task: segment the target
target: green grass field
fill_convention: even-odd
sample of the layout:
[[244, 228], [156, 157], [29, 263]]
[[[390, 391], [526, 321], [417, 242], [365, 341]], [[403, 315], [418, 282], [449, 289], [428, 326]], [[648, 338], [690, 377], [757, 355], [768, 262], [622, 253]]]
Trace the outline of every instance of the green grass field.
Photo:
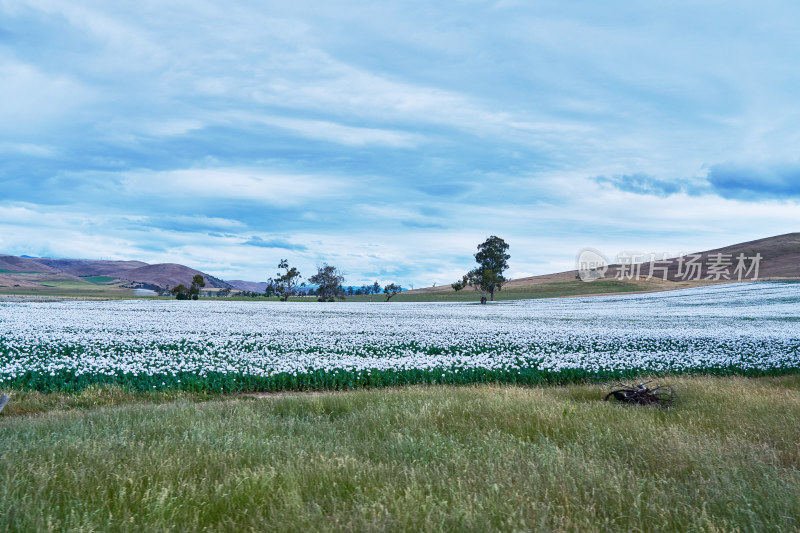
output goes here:
[[[613, 293], [627, 293], [652, 289], [633, 282], [610, 280], [601, 280], [588, 283], [575, 281], [547, 283], [519, 288], [506, 288], [495, 294], [495, 300], [501, 301], [506, 300], [548, 298]], [[0, 287], [0, 294], [29, 295], [39, 295], [75, 298], [87, 297], [116, 298], [133, 296], [133, 291], [120, 288], [111, 283], [115, 279], [105, 276], [83, 277], [88, 283], [58, 280], [42, 281], [42, 288], [12, 287]], [[391, 302], [459, 302], [480, 301], [480, 294], [470, 287], [457, 293], [450, 291], [442, 292], [402, 293], [392, 297]], [[344, 302], [385, 302], [385, 294], [371, 295], [347, 296]], [[278, 301], [278, 297], [246, 297], [232, 296], [218, 299], [224, 301]], [[292, 296], [289, 301], [317, 301], [316, 296]]]
[[4, 294], [24, 296], [43, 296], [64, 298], [131, 298], [135, 295], [133, 290], [120, 288], [116, 286], [65, 280], [47, 280], [40, 281], [41, 287], [19, 287], [15, 286], [0, 288], [0, 295]]
[[[633, 282], [610, 280], [600, 280], [588, 283], [577, 280], [573, 281], [545, 283], [523, 287], [511, 287], [495, 293], [495, 300], [499, 301], [510, 300], [546, 298], [614, 293], [636, 292], [649, 289]], [[390, 302], [440, 302], [453, 301], [460, 302], [480, 300], [480, 293], [469, 287], [457, 292], [452, 291], [405, 293], [401, 293], [391, 298]], [[347, 296], [347, 301], [382, 301], [386, 299], [385, 295], [373, 295]]]
[[116, 280], [116, 278], [107, 276], [89, 276], [81, 278], [88, 282], [96, 284], [107, 284], [112, 282]]
[[800, 375], [775, 378], [678, 377], [670, 379], [681, 397], [675, 409], [629, 407], [600, 401], [608, 387], [598, 385], [534, 388], [505, 386], [417, 387], [322, 394], [243, 398], [175, 393], [171, 396], [127, 393], [119, 389], [92, 389], [75, 396], [16, 392], [0, 419], [0, 447], [2, 451], [0, 531], [533, 531], [798, 531], [800, 519]]

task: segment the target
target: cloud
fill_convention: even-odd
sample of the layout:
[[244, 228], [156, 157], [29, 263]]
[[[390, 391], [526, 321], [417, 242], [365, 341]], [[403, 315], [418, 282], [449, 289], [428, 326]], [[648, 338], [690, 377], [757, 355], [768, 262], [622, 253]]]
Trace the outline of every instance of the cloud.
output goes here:
[[699, 195], [715, 195], [725, 198], [753, 202], [769, 199], [789, 200], [800, 198], [800, 163], [741, 164], [737, 163], [724, 163], [711, 166], [705, 177], [693, 180], [685, 179], [666, 180], [642, 173], [623, 175], [615, 175], [611, 177], [601, 176], [593, 178], [596, 183], [622, 191], [642, 195], [647, 195], [665, 198], [674, 194]]
[[355, 147], [374, 145], [402, 148], [414, 148], [424, 140], [423, 136], [418, 134], [386, 129], [350, 126], [330, 121], [314, 120], [274, 116], [261, 116], [250, 113], [238, 113], [230, 117], [234, 120], [260, 123], [288, 130], [306, 138], [341, 144]]
[[0, 153], [15, 153], [33, 157], [50, 157], [54, 156], [54, 152], [50, 147], [24, 143], [0, 142]]
[[800, 163], [767, 164], [763, 165], [745, 165], [730, 163], [713, 165], [708, 171], [707, 180], [713, 192], [725, 198], [733, 198], [748, 201], [757, 201], [763, 199], [800, 199]]
[[402, 221], [402, 225], [406, 227], [420, 229], [444, 229], [448, 227], [447, 225], [440, 223], [415, 220], [405, 220], [407, 221]]
[[246, 225], [240, 221], [226, 218], [201, 216], [165, 215], [163, 216], [151, 216], [135, 219], [132, 223], [173, 231], [197, 233], [213, 233], [220, 230], [227, 231], [234, 231], [243, 229]]
[[253, 236], [242, 244], [265, 248], [274, 248], [298, 251], [306, 251], [308, 248], [304, 245], [297, 243], [292, 243], [284, 239], [272, 238], [274, 239], [264, 240], [257, 236]]
[[142, 171], [122, 173], [118, 178], [126, 195], [157, 195], [190, 199], [218, 200], [227, 199], [264, 203], [279, 206], [294, 206], [309, 203], [324, 198], [339, 196], [346, 193], [351, 186], [345, 179], [328, 176], [304, 175], [273, 172], [263, 168], [212, 168], [182, 169], [164, 171]]
[[514, 0], [471, 2], [468, 10], [433, 2], [271, 2], [268, 7], [244, 0], [221, 3], [174, 0], [141, 3], [43, 0], [0, 0], [0, 248], [6, 251], [116, 257], [186, 263], [220, 275], [246, 279], [277, 263], [277, 254], [292, 257], [305, 272], [326, 259], [350, 272], [348, 281], [396, 271], [396, 282], [451, 282], [470, 266], [477, 242], [494, 233], [512, 243], [512, 267], [525, 274], [571, 267], [576, 249], [588, 245], [625, 249], [640, 243], [686, 241], [680, 249], [725, 244], [798, 226], [798, 158], [800, 111], [795, 51], [800, 49], [800, 5], [784, 0], [765, 5], [734, 1], [722, 11], [716, 3], [641, 4], [612, 0], [612, 7], [589, 0], [540, 4]]
[[595, 182], [602, 185], [608, 185], [621, 191], [637, 194], [658, 196], [663, 198], [672, 195], [681, 193], [693, 195], [699, 194], [703, 189], [702, 184], [698, 185], [687, 180], [669, 180], [661, 179], [642, 173], [633, 173], [635, 174], [615, 175], [610, 177], [600, 176], [594, 178]]

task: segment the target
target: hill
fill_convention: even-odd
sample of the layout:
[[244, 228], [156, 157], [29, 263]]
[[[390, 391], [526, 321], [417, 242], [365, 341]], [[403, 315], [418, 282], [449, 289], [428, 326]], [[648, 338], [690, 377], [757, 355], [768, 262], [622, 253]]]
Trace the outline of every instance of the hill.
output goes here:
[[148, 263], [137, 261], [90, 260], [84, 259], [64, 259], [36, 258], [32, 261], [80, 277], [103, 276], [116, 276], [122, 272], [146, 266]]
[[239, 280], [227, 280], [227, 283], [231, 285], [235, 289], [254, 292], [263, 293], [267, 290], [267, 282], [258, 282]]
[[[495, 295], [499, 299], [508, 299], [632, 292], [670, 290], [719, 283], [728, 283], [739, 280], [736, 270], [738, 255], [743, 254], [745, 270], [753, 266], [754, 258], [759, 255], [757, 280], [800, 280], [800, 233], [795, 232], [736, 244], [687, 255], [682, 259], [674, 257], [654, 265], [653, 276], [649, 279], [650, 270], [649, 255], [644, 256], [637, 278], [635, 268], [630, 265], [610, 264], [603, 278], [588, 283], [580, 280], [579, 271], [575, 270], [509, 280], [505, 283], [501, 292]], [[426, 301], [461, 299], [475, 299], [475, 292], [468, 288], [457, 294], [447, 283], [441, 286], [424, 288], [408, 291], [396, 297], [396, 301]], [[718, 278], [709, 267], [719, 259], [729, 264], [719, 269], [724, 273]], [[752, 280], [755, 273], [743, 271], [742, 281]], [[689, 260], [701, 266], [696, 270], [691, 270], [686, 266]]]
[[[800, 233], [795, 232], [731, 245], [657, 263], [651, 278], [649, 256], [643, 255], [639, 265], [625, 264], [610, 264], [602, 278], [588, 283], [581, 281], [578, 270], [508, 280], [496, 299], [511, 299], [670, 290], [719, 283], [738, 281], [740, 273], [743, 280], [752, 280], [756, 275], [759, 280], [800, 280]], [[131, 294], [130, 289], [137, 288], [161, 289], [182, 284], [189, 286], [194, 275], [203, 274], [207, 289], [231, 288], [245, 291], [264, 292], [267, 283], [241, 280], [224, 281], [206, 273], [176, 263], [150, 264], [139, 261], [119, 261], [39, 258], [0, 255], [0, 292], [13, 293], [21, 292], [46, 293], [61, 292], [76, 293], [104, 291], [110, 294]], [[474, 300], [476, 295], [470, 288], [457, 293], [448, 285], [405, 291], [395, 297], [394, 301]], [[356, 296], [348, 298], [357, 301], [381, 298]], [[740, 262], [744, 268], [737, 271]]]
[[173, 288], [179, 284], [190, 285], [194, 276], [198, 274], [202, 275], [204, 279], [206, 288], [230, 288], [231, 285], [219, 279], [199, 271], [183, 265], [171, 263], [147, 265], [132, 269], [124, 270], [112, 274], [117, 278], [129, 281], [158, 286], [164, 288], [168, 286]]
[[131, 290], [137, 288], [160, 289], [175, 286], [179, 284], [190, 285], [193, 277], [198, 274], [203, 275], [207, 288], [229, 288], [229, 284], [215, 277], [183, 265], [170, 263], [153, 265], [139, 261], [116, 261], [104, 260], [40, 258], [0, 255], [0, 292], [17, 293], [71, 295], [124, 296], [134, 294]]

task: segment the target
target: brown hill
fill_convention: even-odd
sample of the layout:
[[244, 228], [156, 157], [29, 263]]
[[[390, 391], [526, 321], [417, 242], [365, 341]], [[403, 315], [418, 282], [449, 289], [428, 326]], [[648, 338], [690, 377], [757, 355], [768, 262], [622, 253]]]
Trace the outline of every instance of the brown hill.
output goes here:
[[[675, 258], [653, 265], [653, 276], [663, 279], [665, 272], [658, 267], [666, 268], [666, 276], [669, 281], [704, 280], [712, 282], [721, 282], [758, 279], [779, 280], [789, 280], [800, 279], [800, 233], [791, 233], [782, 235], [755, 240], [706, 251], [686, 255], [682, 258]], [[613, 278], [622, 269], [624, 273], [628, 274], [631, 268], [613, 264], [605, 276]], [[649, 258], [641, 267], [641, 274], [650, 275], [650, 263]], [[690, 266], [690, 262], [699, 266]], [[737, 268], [743, 269], [740, 273]]]
[[[639, 280], [632, 279], [630, 266], [626, 265], [620, 273], [620, 265], [611, 264], [605, 274], [604, 279], [615, 279], [618, 273], [627, 276], [625, 280], [633, 281], [641, 285], [641, 290], [664, 290], [716, 283], [724, 283], [738, 280], [736, 269], [739, 255], [744, 254], [744, 266], [749, 269], [752, 265], [754, 257], [758, 254], [762, 257], [758, 262], [758, 280], [800, 280], [800, 232], [795, 232], [746, 242], [697, 253], [694, 262], [701, 264], [699, 280], [694, 277], [686, 268], [687, 255], [681, 264], [678, 258], [673, 258], [653, 266], [667, 268], [667, 280], [663, 279], [664, 271], [654, 269], [652, 279], [646, 279], [650, 272], [649, 256], [645, 257], [646, 262], [639, 267]], [[578, 277], [578, 270], [514, 279], [505, 282], [504, 288], [522, 289], [541, 284], [576, 281]], [[722, 260], [730, 263], [726, 272], [727, 278], [714, 279], [715, 275], [709, 273], [709, 266], [719, 259], [717, 254], [723, 254]], [[418, 289], [407, 293], [424, 292], [445, 292], [452, 291], [450, 284], [441, 286]], [[743, 280], [752, 280], [754, 271], [748, 276], [743, 276]]]
[[7, 255], [0, 255], [0, 272], [56, 272], [57, 270], [45, 265], [41, 264], [33, 259], [29, 258]]
[[124, 282], [126, 287], [143, 287], [155, 289], [175, 286], [179, 284], [190, 285], [193, 277], [197, 274], [203, 275], [207, 288], [226, 288], [231, 286], [222, 280], [183, 265], [175, 264], [158, 264], [152, 265], [139, 261], [117, 261], [73, 259], [32, 258], [4, 255], [0, 255], [0, 286], [5, 290], [40, 288], [53, 281], [92, 286], [84, 277], [97, 276], [106, 276]]
[[32, 260], [38, 263], [79, 277], [98, 276], [107, 276], [116, 277], [115, 274], [121, 272], [147, 266], [147, 263], [139, 261], [123, 261], [101, 260], [73, 259], [63, 259], [37, 258]]
[[8, 288], [12, 287], [27, 288], [40, 287], [42, 282], [55, 281], [64, 282], [85, 283], [85, 281], [75, 276], [40, 263], [31, 258], [5, 255], [0, 255], [0, 287]]
[[227, 283], [231, 285], [235, 289], [246, 291], [257, 292], [262, 293], [266, 291], [267, 286], [267, 282], [258, 282], [239, 280], [227, 280]]
[[191, 283], [194, 276], [198, 274], [202, 275], [204, 279], [206, 288], [222, 288], [231, 287], [227, 283], [214, 277], [183, 265], [171, 263], [147, 265], [132, 269], [128, 269], [108, 274], [110, 276], [132, 282], [140, 283], [162, 287], [173, 287], [182, 284], [188, 287]]

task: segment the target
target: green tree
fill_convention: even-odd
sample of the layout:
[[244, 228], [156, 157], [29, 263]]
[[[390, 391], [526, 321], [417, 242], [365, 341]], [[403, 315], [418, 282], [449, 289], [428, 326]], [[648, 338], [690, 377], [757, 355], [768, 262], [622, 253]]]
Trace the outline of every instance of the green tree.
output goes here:
[[290, 296], [296, 294], [297, 290], [296, 288], [301, 277], [300, 272], [294, 267], [290, 268], [287, 260], [283, 258], [277, 267], [284, 270], [284, 274], [278, 273], [278, 277], [274, 280], [275, 284], [275, 291], [280, 297], [281, 301], [288, 301]]
[[452, 284], [451, 285], [451, 286], [455, 292], [457, 292], [465, 288], [469, 283], [468, 276], [464, 275], [462, 279], [457, 281]]
[[[467, 283], [484, 295], [488, 294], [493, 302], [495, 291], [500, 291], [505, 280], [503, 273], [509, 267], [507, 262], [510, 257], [507, 253], [509, 246], [503, 239], [496, 236], [491, 236], [477, 247], [478, 251], [474, 257], [479, 266], [467, 274]], [[485, 304], [485, 295], [481, 301]]]
[[317, 274], [311, 276], [308, 280], [312, 285], [317, 285], [317, 293], [319, 301], [333, 301], [335, 297], [339, 297], [340, 299], [344, 299], [344, 291], [342, 285], [345, 279], [343, 275], [335, 266], [324, 264], [318, 267]]
[[186, 286], [182, 284], [179, 284], [171, 289], [170, 292], [175, 295], [177, 300], [189, 300], [188, 290]]
[[381, 289], [380, 285], [376, 279], [371, 288], [373, 294], [379, 294], [381, 293]]
[[383, 291], [386, 296], [386, 300], [387, 302], [394, 296], [402, 291], [402, 287], [394, 283], [390, 283], [384, 287]]
[[191, 285], [188, 291], [188, 296], [194, 300], [198, 300], [200, 291], [201, 288], [205, 287], [205, 283], [204, 278], [202, 274], [195, 274], [193, 278]]

